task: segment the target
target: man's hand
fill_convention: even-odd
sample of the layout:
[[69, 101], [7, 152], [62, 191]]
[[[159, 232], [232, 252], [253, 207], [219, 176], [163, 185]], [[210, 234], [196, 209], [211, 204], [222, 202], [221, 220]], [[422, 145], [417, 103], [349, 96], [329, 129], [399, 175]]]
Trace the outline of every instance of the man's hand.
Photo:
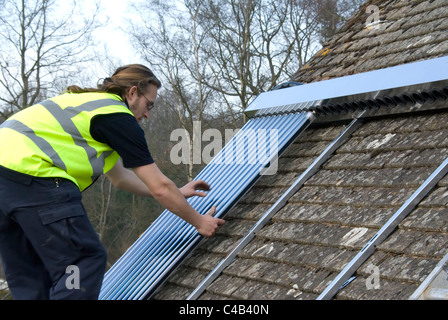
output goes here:
[[185, 198], [188, 198], [194, 196], [204, 197], [206, 196], [206, 192], [201, 192], [197, 190], [207, 191], [211, 190], [209, 184], [204, 181], [200, 180], [197, 181], [192, 181], [185, 185], [184, 187], [180, 188], [181, 193], [183, 194]]
[[[225, 220], [213, 217], [216, 211], [216, 207], [214, 206], [204, 215], [200, 215], [199, 223], [195, 226], [200, 234], [206, 237], [210, 237], [214, 235], [218, 231], [219, 227], [225, 223]], [[197, 190], [207, 191], [211, 190], [209, 184], [201, 180], [196, 181], [192, 181], [180, 189], [181, 193], [187, 198], [194, 196], [204, 197], [208, 194]]]
[[199, 233], [202, 235], [206, 237], [210, 237], [214, 235], [218, 230], [220, 225], [221, 226], [225, 224], [225, 220], [218, 218], [213, 217], [216, 211], [216, 207], [214, 205], [206, 214], [201, 216], [202, 218], [199, 225], [195, 226]]
[[[200, 180], [190, 182], [181, 189], [178, 189], [174, 182], [172, 181], [161, 172], [155, 163], [144, 166], [133, 168], [134, 175], [132, 175], [135, 179], [123, 179], [126, 181], [132, 180], [127, 184], [134, 185], [136, 181], [141, 180], [138, 184], [138, 187], [128, 188], [126, 190], [140, 190], [140, 194], [147, 195], [151, 195], [161, 204], [167, 209], [178, 216], [182, 219], [196, 228], [200, 234], [206, 237], [210, 237], [216, 233], [219, 227], [226, 222], [222, 219], [214, 218], [213, 215], [217, 209], [213, 206], [206, 215], [202, 215], [198, 212], [187, 202], [186, 197], [196, 196], [205, 197], [207, 192], [200, 192], [196, 190], [208, 191], [211, 187], [205, 182]], [[118, 168], [114, 168], [114, 174], [110, 174], [114, 181], [121, 180], [118, 171], [125, 171]], [[125, 178], [129, 178], [129, 175], [124, 174]]]

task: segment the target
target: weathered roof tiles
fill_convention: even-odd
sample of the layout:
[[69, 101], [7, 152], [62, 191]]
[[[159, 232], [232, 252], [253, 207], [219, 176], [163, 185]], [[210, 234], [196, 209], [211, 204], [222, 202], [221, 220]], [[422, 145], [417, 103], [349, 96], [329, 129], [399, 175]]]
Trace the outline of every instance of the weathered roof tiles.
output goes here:
[[[362, 6], [360, 10], [337, 34], [324, 44], [323, 49], [316, 54], [305, 66], [296, 73], [292, 80], [307, 83], [356, 73], [365, 72], [392, 66], [425, 59], [429, 56], [436, 57], [448, 55], [448, 4], [447, 0], [429, 1], [419, 1], [369, 1]], [[381, 23], [366, 28], [367, 19], [371, 13], [366, 11], [367, 6], [372, 4], [379, 7]]]
[[[288, 203], [240, 254], [235, 262], [229, 266], [201, 298], [264, 299], [314, 299], [334, 277], [393, 214], [431, 173], [446, 153], [448, 141], [440, 143], [429, 143], [431, 135], [448, 128], [448, 114], [434, 114], [400, 118], [371, 120], [353, 134], [352, 138], [292, 197]], [[400, 229], [379, 247], [368, 263], [375, 263], [381, 269], [381, 281], [386, 294], [373, 290], [358, 296], [353, 289], [360, 282], [364, 284], [370, 274], [365, 271], [367, 264], [358, 271], [360, 277], [339, 293], [338, 298], [370, 299], [375, 298], [402, 298], [408, 297], [447, 250], [446, 245], [448, 238], [446, 225], [438, 225], [447, 221], [446, 197], [433, 196], [446, 191], [446, 178], [432, 194], [400, 225]], [[291, 174], [290, 169], [281, 169], [276, 178], [264, 177], [228, 215], [228, 222], [217, 237], [204, 242], [182, 266], [158, 298], [168, 298], [169, 286], [182, 285], [183, 297], [177, 290], [176, 297], [184, 299], [229, 251], [286, 188], [281, 178]], [[281, 161], [317, 156], [327, 145], [319, 140], [309, 141], [325, 132], [326, 139], [333, 138], [342, 126], [311, 129], [287, 150]], [[425, 152], [439, 155], [431, 159], [419, 155]], [[437, 215], [429, 218], [427, 213], [420, 217], [426, 209]], [[415, 135], [412, 128], [419, 123], [419, 135]], [[397, 147], [403, 141], [415, 141]], [[435, 229], [442, 233], [434, 234]]]
[[[432, 111], [418, 112], [418, 108], [409, 108], [405, 113], [379, 117], [369, 117], [314, 175], [291, 197], [287, 203], [239, 254], [233, 263], [207, 288], [199, 299], [316, 299], [336, 276], [388, 220], [448, 156], [448, 100], [432, 105], [426, 104]], [[296, 75], [293, 80], [306, 83], [426, 59], [448, 55], [448, 0], [422, 1], [391, 1], [368, 1], [361, 9]], [[399, 225], [354, 274], [355, 278], [334, 297], [337, 299], [408, 299], [411, 295], [448, 251], [448, 176], [444, 176], [436, 186]], [[215, 237], [205, 240], [179, 268], [154, 297], [156, 299], [185, 299], [229, 252], [281, 195], [346, 126], [347, 122], [321, 122], [310, 127], [289, 147], [279, 160], [279, 170], [275, 176], [263, 176], [226, 217], [227, 222]], [[366, 7], [372, 3], [380, 8], [381, 30], [366, 27]], [[375, 279], [377, 288], [372, 287], [372, 276], [379, 276]]]

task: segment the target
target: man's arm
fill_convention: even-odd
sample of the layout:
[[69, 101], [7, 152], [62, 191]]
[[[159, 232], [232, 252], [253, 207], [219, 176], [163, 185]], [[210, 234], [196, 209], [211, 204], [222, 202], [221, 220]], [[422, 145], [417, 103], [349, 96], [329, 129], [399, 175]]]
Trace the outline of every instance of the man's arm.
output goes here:
[[[106, 175], [115, 187], [139, 195], [147, 197], [151, 197], [152, 195], [147, 187], [133, 171], [125, 168], [120, 159], [112, 170], [108, 171]], [[179, 189], [185, 198], [196, 196], [205, 197], [207, 193], [198, 191], [198, 190], [209, 191], [210, 187], [205, 181], [200, 180], [196, 181], [192, 181], [186, 184], [186, 185]]]
[[126, 169], [120, 159], [117, 163], [111, 170], [106, 173], [107, 178], [109, 179], [114, 186], [122, 190], [127, 191], [134, 194], [146, 197], [151, 197], [152, 195], [150, 191], [143, 181], [131, 170]]
[[143, 196], [152, 196], [161, 203], [164, 207], [195, 227], [201, 234], [207, 237], [211, 236], [215, 233], [219, 226], [224, 224], [224, 220], [212, 217], [215, 211], [215, 206], [206, 215], [202, 215], [192, 208], [185, 198], [185, 196], [197, 195], [202, 196], [206, 195], [193, 191], [195, 187], [203, 186], [203, 182], [199, 182], [191, 183], [183, 187], [183, 194], [172, 181], [161, 172], [155, 163], [135, 168], [131, 171], [124, 168], [120, 161], [116, 166], [106, 174], [115, 186], [121, 189]]

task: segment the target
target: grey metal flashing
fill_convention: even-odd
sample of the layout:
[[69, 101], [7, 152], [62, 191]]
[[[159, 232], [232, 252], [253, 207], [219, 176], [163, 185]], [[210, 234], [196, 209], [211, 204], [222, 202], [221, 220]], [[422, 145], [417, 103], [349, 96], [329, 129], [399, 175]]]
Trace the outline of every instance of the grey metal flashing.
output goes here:
[[334, 98], [326, 100], [315, 100], [293, 104], [284, 105], [279, 107], [265, 108], [259, 110], [251, 116], [257, 117], [275, 114], [275, 115], [301, 111], [314, 111], [317, 117], [326, 120], [333, 118], [342, 119], [349, 117], [352, 112], [367, 109], [374, 111], [390, 112], [392, 110], [402, 113], [425, 104], [429, 104], [433, 105], [436, 101], [445, 101], [448, 97], [448, 81], [440, 81], [429, 84], [424, 84], [386, 90], [379, 92], [370, 92], [351, 96]]
[[448, 172], [448, 157], [425, 181], [399, 209], [386, 223], [345, 267], [327, 287], [317, 299], [318, 300], [328, 300], [334, 297], [341, 287], [374, 252], [379, 244], [380, 244], [397, 228], [399, 224], [422, 200], [437, 184]]
[[362, 123], [361, 117], [366, 115], [366, 111], [362, 111], [339, 135], [315, 160], [299, 177], [293, 184], [270, 208], [257, 222], [239, 242], [232, 250], [207, 276], [195, 289], [187, 298], [187, 300], [196, 300], [205, 290], [222, 272], [226, 268], [233, 262], [238, 254], [255, 236], [270, 220], [274, 214], [275, 214], [285, 206], [290, 198], [301, 188], [306, 181], [316, 173], [319, 169]]
[[271, 114], [278, 114], [302, 111], [314, 111], [317, 117], [321, 116], [330, 117], [340, 117], [353, 112], [367, 108], [371, 110], [386, 109], [397, 107], [412, 106], [417, 104], [432, 103], [438, 100], [444, 100], [448, 98], [448, 57], [443, 57], [358, 74], [312, 83], [262, 93], [253, 101], [245, 111], [247, 115], [256, 117]]

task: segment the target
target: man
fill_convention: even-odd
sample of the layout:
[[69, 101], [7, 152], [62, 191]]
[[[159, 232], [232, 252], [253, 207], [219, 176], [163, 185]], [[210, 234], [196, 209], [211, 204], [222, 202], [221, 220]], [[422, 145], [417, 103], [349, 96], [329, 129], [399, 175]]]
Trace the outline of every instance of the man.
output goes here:
[[[82, 89], [77, 86], [70, 86], [65, 94], [46, 100], [17, 113], [0, 126], [0, 251], [9, 288], [15, 299], [97, 299], [106, 267], [106, 253], [87, 216], [81, 201], [81, 192], [90, 186], [101, 174], [105, 174], [116, 187], [143, 196], [152, 196], [166, 208], [194, 226], [200, 234], [208, 237], [213, 235], [224, 220], [213, 217], [215, 207], [204, 215], [200, 214], [184, 199], [193, 196], [204, 196], [209, 187], [205, 181], [193, 181], [180, 189], [160, 171], [151, 156], [142, 130], [137, 123], [148, 116], [150, 110], [154, 105], [161, 83], [149, 69], [141, 65], [129, 65], [117, 69], [111, 77], [105, 79], [100, 89]], [[79, 289], [67, 288], [68, 270], [73, 270], [74, 265], [79, 272]]]

